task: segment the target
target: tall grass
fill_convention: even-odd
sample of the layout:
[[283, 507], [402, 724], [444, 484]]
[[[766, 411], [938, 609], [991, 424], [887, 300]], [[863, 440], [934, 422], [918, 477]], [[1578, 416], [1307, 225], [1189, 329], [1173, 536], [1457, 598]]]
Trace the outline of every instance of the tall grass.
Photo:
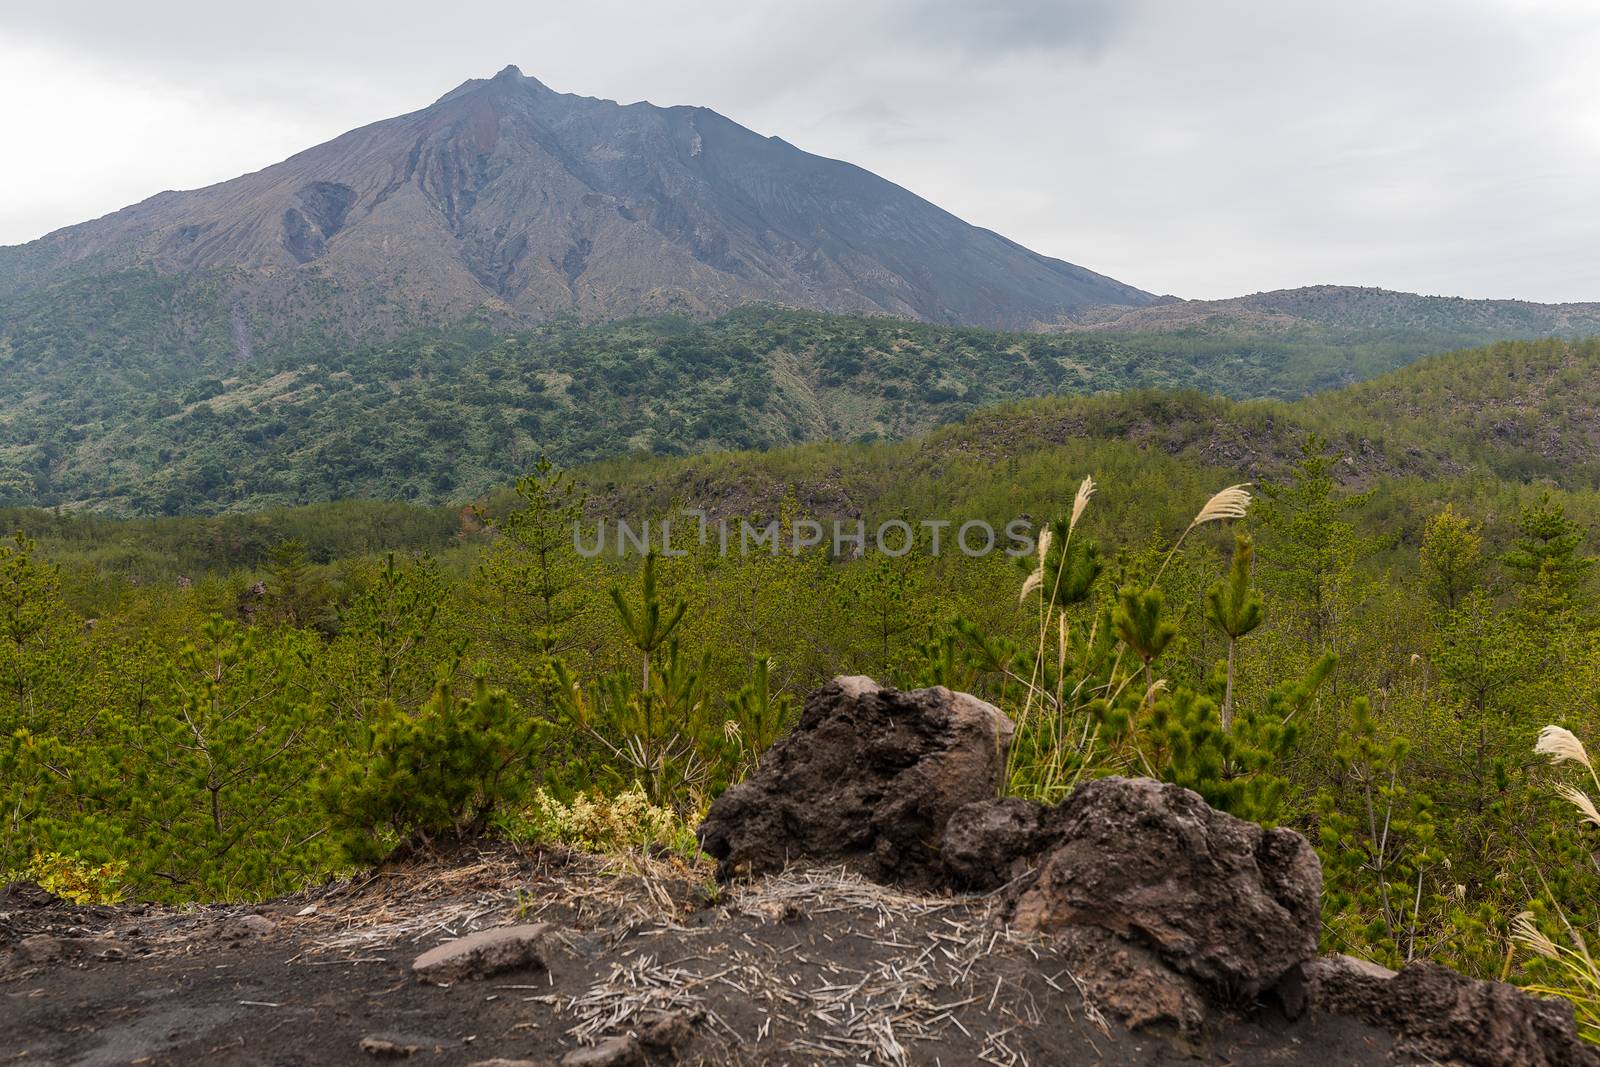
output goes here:
[[[1533, 912], [1525, 911], [1513, 918], [1512, 929], [1514, 940], [1550, 965], [1545, 969], [1552, 977], [1523, 986], [1527, 991], [1542, 995], [1564, 998], [1573, 1004], [1577, 1024], [1585, 1037], [1592, 1041], [1600, 1041], [1600, 970], [1580, 930], [1573, 926], [1557, 905], [1552, 910], [1562, 929], [1567, 944], [1558, 943], [1541, 929]], [[1600, 795], [1600, 777], [1582, 741], [1570, 731], [1560, 726], [1550, 725], [1540, 731], [1534, 753], [1549, 757], [1553, 764], [1575, 763], [1584, 767]], [[1600, 813], [1593, 798], [1583, 790], [1563, 782], [1556, 786], [1556, 792], [1579, 812], [1582, 823], [1600, 828]]]
[[[1011, 792], [1055, 801], [1070, 792], [1096, 760], [1100, 746], [1104, 708], [1114, 706], [1136, 680], [1142, 687], [1141, 709], [1150, 705], [1169, 685], [1153, 674], [1152, 663], [1165, 642], [1157, 636], [1141, 642], [1142, 630], [1172, 627], [1161, 618], [1160, 580], [1192, 532], [1203, 525], [1244, 518], [1251, 500], [1247, 485], [1232, 485], [1210, 496], [1174, 541], [1145, 590], [1121, 590], [1119, 612], [1137, 608], [1138, 618], [1125, 620], [1112, 611], [1089, 611], [1087, 619], [1075, 618], [1073, 608], [1091, 598], [1099, 571], [1098, 547], [1082, 541], [1080, 524], [1099, 487], [1092, 475], [1081, 480], [1066, 520], [1045, 526], [1038, 539], [1035, 566], [1020, 585], [1019, 602], [1038, 594], [1036, 626], [1028, 660], [1017, 665], [985, 649], [1021, 704], [1012, 713], [1018, 732], [1008, 760], [1007, 785]], [[1154, 776], [1155, 770], [1135, 744], [1131, 754], [1133, 768]], [[1124, 667], [1130, 649], [1140, 663]]]

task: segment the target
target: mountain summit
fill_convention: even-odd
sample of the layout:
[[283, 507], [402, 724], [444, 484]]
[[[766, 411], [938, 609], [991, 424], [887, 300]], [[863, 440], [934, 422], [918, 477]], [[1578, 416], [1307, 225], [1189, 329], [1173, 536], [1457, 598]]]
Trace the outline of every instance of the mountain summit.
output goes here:
[[276, 320], [311, 310], [349, 334], [452, 321], [479, 312], [527, 323], [568, 312], [593, 320], [667, 310], [711, 315], [758, 299], [820, 310], [884, 313], [939, 322], [1027, 328], [1051, 324], [1086, 306], [1150, 304], [1152, 295], [1083, 268], [1041, 255], [975, 226], [856, 166], [806, 153], [775, 137], [763, 137], [705, 108], [630, 104], [559, 93], [510, 65], [491, 78], [469, 80], [420, 111], [364, 126], [260, 171], [196, 191], [166, 192], [103, 218], [63, 229], [30, 244], [0, 250], [0, 296], [138, 267], [165, 277], [202, 276], [256, 333], [271, 336]]

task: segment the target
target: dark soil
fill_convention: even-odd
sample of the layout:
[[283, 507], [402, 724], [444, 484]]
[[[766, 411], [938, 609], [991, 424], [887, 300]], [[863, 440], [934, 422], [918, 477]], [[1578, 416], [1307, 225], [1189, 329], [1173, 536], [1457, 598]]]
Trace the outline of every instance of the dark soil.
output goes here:
[[[626, 1031], [659, 1012], [680, 1012], [694, 1022], [694, 1037], [679, 1062], [754, 1064], [1306, 1064], [1318, 1067], [1395, 1062], [1390, 1035], [1346, 1019], [1313, 1015], [1291, 1023], [1267, 1007], [1219, 1025], [1197, 1048], [1154, 1032], [1131, 1034], [1098, 1018], [1046, 941], [1018, 939], [993, 926], [985, 899], [907, 896], [835, 871], [788, 872], [709, 900], [702, 872], [660, 862], [606, 863], [597, 859], [500, 851], [418, 865], [255, 908], [75, 908], [32, 890], [0, 889], [0, 1064], [59, 1065], [181, 1064], [300, 1065], [380, 1062], [360, 1045], [372, 1036], [415, 1050], [400, 1062], [445, 1066], [503, 1057], [551, 1065], [582, 1044]], [[532, 970], [438, 988], [414, 980], [409, 965], [425, 949], [470, 930], [535, 919], [558, 927], [546, 970]]]

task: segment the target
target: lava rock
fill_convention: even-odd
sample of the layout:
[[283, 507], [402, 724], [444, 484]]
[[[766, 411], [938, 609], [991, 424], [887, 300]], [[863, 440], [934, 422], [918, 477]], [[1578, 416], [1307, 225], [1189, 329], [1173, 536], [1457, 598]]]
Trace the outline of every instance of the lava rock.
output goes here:
[[968, 804], [955, 811], [946, 825], [942, 845], [942, 861], [951, 884], [957, 888], [980, 891], [995, 890], [1024, 875], [1060, 838], [1061, 813], [1064, 809], [1021, 798], [989, 798]]
[[1277, 988], [1279, 1000], [1288, 1018], [1298, 1018], [1313, 1006], [1332, 1014], [1361, 1014], [1375, 984], [1394, 978], [1396, 972], [1373, 962], [1342, 954], [1310, 960], [1287, 974]]
[[1167, 1031], [1185, 1041], [1201, 1037], [1212, 1014], [1206, 999], [1194, 981], [1169, 969], [1156, 954], [1096, 927], [1070, 927], [1055, 938], [1058, 952], [1070, 964], [1071, 974], [1090, 1004], [1114, 1014], [1129, 1029], [1152, 1028]]
[[276, 925], [271, 919], [259, 914], [246, 914], [239, 917], [232, 922], [232, 933], [242, 937], [258, 937], [270, 935], [275, 931]]
[[698, 830], [702, 848], [717, 861], [719, 878], [775, 872], [791, 861], [844, 864], [877, 881], [931, 887], [946, 880], [939, 850], [948, 820], [958, 808], [997, 794], [1014, 728], [1002, 712], [975, 697], [938, 687], [906, 692], [879, 686], [868, 677], [838, 677], [809, 696], [798, 725], [769, 751], [754, 774], [719, 797]]
[[1193, 791], [1147, 779], [1105, 778], [1082, 786], [1060, 805], [1058, 842], [1043, 857], [1038, 871], [1016, 886], [1009, 903], [1010, 918], [1020, 930], [1054, 935], [1073, 927], [1094, 926], [1148, 950], [1169, 969], [1194, 980], [1212, 1000], [1228, 1003], [1251, 1001], [1316, 954], [1320, 917], [1320, 866], [1308, 841], [1290, 830], [1267, 830], [1211, 808]]
[[388, 1060], [409, 1058], [422, 1050], [422, 1045], [380, 1037], [368, 1036], [359, 1042], [360, 1050], [375, 1058]]
[[703, 1015], [682, 1010], [661, 1012], [642, 1019], [635, 1031], [641, 1043], [652, 1058], [672, 1060], [682, 1054], [694, 1040], [699, 1023], [703, 1020]]
[[413, 974], [422, 981], [446, 985], [465, 978], [483, 978], [508, 971], [532, 968], [545, 969], [544, 942], [551, 927], [541, 923], [483, 930], [437, 946], [418, 957], [413, 964]]
[[1310, 962], [1303, 969], [1307, 999], [1315, 1010], [1354, 1017], [1399, 1034], [1404, 1052], [1438, 1062], [1458, 1063], [1475, 1067], [1595, 1067], [1600, 1064], [1600, 1051], [1581, 1040], [1576, 1030], [1572, 1005], [1566, 1001], [1533, 997], [1508, 984], [1469, 978], [1435, 963], [1412, 963], [1398, 973], [1344, 956]]
[[0, 911], [8, 912], [14, 909], [42, 909], [66, 904], [63, 899], [32, 882], [17, 881], [0, 885]]

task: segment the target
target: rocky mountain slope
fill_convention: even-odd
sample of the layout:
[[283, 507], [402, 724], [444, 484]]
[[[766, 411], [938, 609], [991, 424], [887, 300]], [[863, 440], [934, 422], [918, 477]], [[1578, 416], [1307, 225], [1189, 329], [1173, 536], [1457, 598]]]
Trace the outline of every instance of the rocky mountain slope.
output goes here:
[[316, 317], [333, 336], [375, 336], [409, 325], [441, 325], [477, 313], [524, 324], [571, 311], [589, 320], [666, 311], [713, 314], [759, 299], [830, 311], [867, 311], [942, 322], [1030, 328], [1099, 304], [1145, 305], [1152, 295], [1077, 266], [1031, 252], [850, 164], [811, 155], [775, 137], [763, 137], [705, 108], [628, 104], [558, 93], [509, 66], [493, 78], [469, 80], [422, 110], [357, 129], [261, 171], [198, 190], [162, 193], [121, 211], [0, 252], [0, 297], [145, 269], [210, 289], [211, 311], [231, 317], [231, 339], [241, 353], [304, 331], [294, 318]]

